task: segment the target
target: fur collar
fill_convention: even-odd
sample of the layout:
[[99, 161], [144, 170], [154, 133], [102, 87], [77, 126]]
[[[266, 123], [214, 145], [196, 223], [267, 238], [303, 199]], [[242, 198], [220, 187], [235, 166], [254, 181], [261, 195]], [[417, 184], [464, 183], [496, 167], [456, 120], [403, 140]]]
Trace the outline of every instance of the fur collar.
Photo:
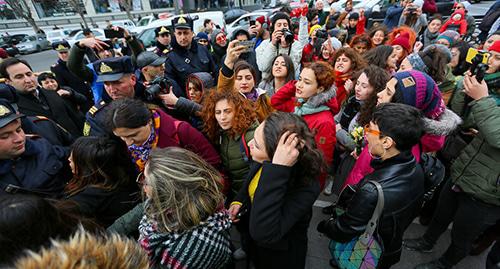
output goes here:
[[429, 134], [438, 135], [444, 136], [449, 134], [458, 127], [458, 125], [462, 123], [462, 119], [456, 114], [452, 110], [446, 109], [439, 118], [434, 120], [426, 117], [424, 117], [424, 129], [425, 133]]

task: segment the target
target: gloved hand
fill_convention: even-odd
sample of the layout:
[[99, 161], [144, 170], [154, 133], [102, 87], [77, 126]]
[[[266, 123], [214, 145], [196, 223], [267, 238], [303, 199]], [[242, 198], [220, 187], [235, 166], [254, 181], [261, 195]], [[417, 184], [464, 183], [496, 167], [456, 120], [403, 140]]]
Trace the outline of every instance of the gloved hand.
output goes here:
[[317, 231], [321, 233], [326, 234], [328, 233], [328, 230], [330, 226], [334, 225], [335, 221], [334, 217], [329, 219], [326, 219], [319, 222], [317, 226]]

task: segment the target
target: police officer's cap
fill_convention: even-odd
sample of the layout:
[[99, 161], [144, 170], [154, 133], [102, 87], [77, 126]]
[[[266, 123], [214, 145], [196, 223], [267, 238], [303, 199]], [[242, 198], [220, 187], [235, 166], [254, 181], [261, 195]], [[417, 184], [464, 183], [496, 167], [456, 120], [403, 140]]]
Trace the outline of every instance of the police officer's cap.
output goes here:
[[57, 51], [58, 52], [68, 52], [70, 48], [70, 46], [68, 42], [66, 41], [60, 41], [58, 42], [53, 42], [52, 45], [53, 50]]
[[23, 114], [18, 113], [10, 103], [10, 102], [5, 99], [0, 99], [0, 128], [4, 127], [13, 121], [24, 116]]
[[170, 35], [170, 31], [168, 27], [166, 26], [160, 26], [155, 29], [155, 36], [158, 37], [159, 35], [166, 34]]
[[98, 75], [97, 82], [116, 81], [122, 78], [125, 74], [129, 74], [134, 73], [134, 67], [131, 60], [130, 56], [126, 56], [122, 57], [109, 58], [105, 59], [94, 62], [93, 65], [94, 69]]
[[166, 58], [158, 56], [156, 53], [149, 51], [145, 51], [138, 54], [136, 62], [137, 62], [137, 66], [141, 69], [144, 67], [149, 66], [159, 66], [163, 64], [166, 60]]
[[193, 19], [188, 16], [182, 15], [180, 15], [180, 16], [173, 19], [172, 22], [174, 29], [188, 29], [193, 30]]

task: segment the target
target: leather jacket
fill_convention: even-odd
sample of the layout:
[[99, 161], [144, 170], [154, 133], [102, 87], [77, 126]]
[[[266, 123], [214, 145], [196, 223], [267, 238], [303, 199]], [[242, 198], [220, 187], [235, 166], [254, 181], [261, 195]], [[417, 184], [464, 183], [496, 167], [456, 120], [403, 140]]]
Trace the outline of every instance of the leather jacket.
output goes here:
[[318, 231], [325, 234], [330, 238], [338, 242], [348, 242], [365, 231], [367, 224], [373, 213], [377, 203], [378, 196], [376, 187], [367, 181], [372, 180], [381, 183], [384, 195], [384, 208], [377, 227], [377, 231], [384, 247], [384, 253], [382, 259], [385, 264], [394, 264], [398, 262], [400, 257], [403, 233], [417, 215], [422, 204], [422, 199], [424, 192], [424, 175], [421, 167], [417, 163], [410, 151], [404, 151], [398, 155], [384, 161], [378, 160], [373, 160], [370, 165], [376, 170], [363, 178], [355, 187], [356, 193], [347, 204], [346, 210], [343, 214], [321, 222], [318, 226]]

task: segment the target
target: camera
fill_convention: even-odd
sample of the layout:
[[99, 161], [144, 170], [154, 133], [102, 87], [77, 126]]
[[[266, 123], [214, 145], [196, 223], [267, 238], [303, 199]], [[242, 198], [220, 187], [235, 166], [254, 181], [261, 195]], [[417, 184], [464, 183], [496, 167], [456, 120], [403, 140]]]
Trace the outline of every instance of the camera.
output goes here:
[[321, 39], [328, 39], [329, 35], [328, 37], [328, 34], [326, 30], [323, 30], [321, 29], [317, 31], [316, 34], [316, 38]]
[[294, 40], [294, 35], [288, 28], [284, 28], [281, 30], [282, 32], [286, 43], [291, 44]]
[[167, 94], [170, 92], [170, 88], [172, 85], [170, 81], [167, 78], [159, 76], [161, 77], [157, 77], [152, 81], [151, 81], [149, 86], [145, 89], [145, 95], [147, 100], [151, 102], [152, 101], [156, 99], [157, 99], [158, 95], [163, 94]]
[[410, 7], [407, 9], [410, 14], [415, 14], [417, 10], [417, 7]]
[[477, 49], [471, 48], [468, 51], [466, 58], [466, 62], [470, 63], [471, 64], [470, 69], [469, 69], [472, 75], [475, 75], [478, 82], [481, 82], [484, 78], [485, 73], [488, 68], [487, 62], [488, 62], [489, 55], [487, 52], [483, 51], [478, 51]]

